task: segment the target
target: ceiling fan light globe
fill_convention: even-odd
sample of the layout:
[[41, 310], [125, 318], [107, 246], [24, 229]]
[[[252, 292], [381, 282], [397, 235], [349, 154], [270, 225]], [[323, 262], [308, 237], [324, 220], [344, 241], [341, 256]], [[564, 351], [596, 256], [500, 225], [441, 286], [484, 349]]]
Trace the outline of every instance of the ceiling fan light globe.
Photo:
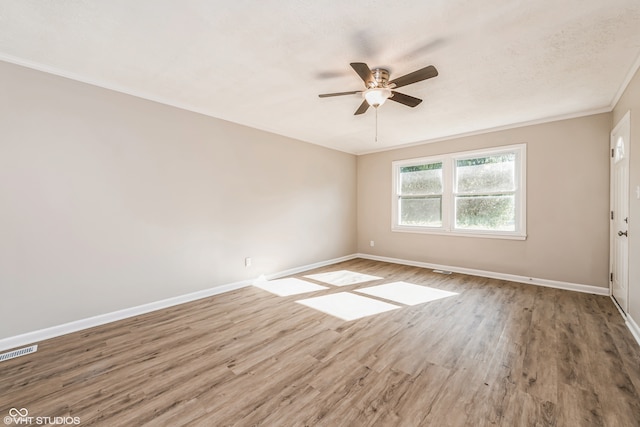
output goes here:
[[374, 89], [369, 89], [364, 92], [363, 96], [369, 105], [376, 108], [385, 103], [387, 99], [391, 96], [391, 90], [387, 88], [372, 88]]

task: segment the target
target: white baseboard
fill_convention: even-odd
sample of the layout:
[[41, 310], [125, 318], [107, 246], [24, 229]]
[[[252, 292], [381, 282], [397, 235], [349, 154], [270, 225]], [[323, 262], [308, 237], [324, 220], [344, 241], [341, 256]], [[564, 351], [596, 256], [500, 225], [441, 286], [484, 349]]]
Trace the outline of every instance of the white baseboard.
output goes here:
[[610, 298], [612, 301], [615, 307], [618, 311], [623, 319], [626, 319], [627, 315], [626, 314], [622, 309], [612, 294], [610, 294]]
[[[97, 326], [185, 303], [246, 287], [251, 285], [255, 279], [251, 279], [220, 286], [121, 310], [46, 328], [12, 337], [0, 339], [0, 351], [7, 350]], [[425, 268], [450, 271], [458, 273], [549, 287], [561, 289], [603, 295], [609, 295], [609, 289], [593, 286], [543, 279], [457, 267], [406, 260], [358, 253], [345, 256], [298, 267], [267, 275], [266, 279], [271, 280], [330, 265], [358, 258], [366, 259]], [[627, 316], [627, 324], [640, 344], [640, 330], [635, 322]]]
[[633, 319], [629, 314], [627, 314], [625, 319], [625, 323], [639, 345], [640, 345], [640, 327]]
[[[23, 346], [101, 325], [189, 302], [228, 292], [251, 285], [257, 279], [249, 279], [195, 292], [108, 313], [74, 321], [7, 338], [0, 339], [0, 351], [7, 350]], [[358, 256], [354, 254], [294, 268], [268, 275], [266, 278], [270, 280], [295, 274], [305, 271], [353, 259]]]
[[46, 328], [12, 337], [5, 338], [0, 340], [0, 351], [33, 343], [63, 335], [135, 316], [204, 298], [248, 286], [252, 283], [252, 280], [237, 282], [183, 295], [128, 308], [67, 323]]
[[609, 295], [609, 288], [544, 279], [501, 273], [458, 267], [435, 264], [387, 257], [359, 253], [356, 257], [367, 259], [405, 265], [441, 270], [470, 275], [535, 285], [600, 295]]
[[359, 257], [357, 253], [341, 257], [306, 265], [286, 270], [266, 276], [266, 280], [271, 280], [288, 276], [314, 269], [334, 264], [351, 260]]
[[639, 345], [640, 345], [640, 328], [631, 316], [630, 314], [624, 312], [612, 295], [611, 294], [611, 299], [614, 305], [617, 309], [621, 316], [624, 320], [627, 327]]
[[[544, 279], [534, 278], [509, 274], [492, 272], [481, 270], [427, 263], [373, 255], [358, 253], [353, 257], [372, 260], [439, 270], [449, 271], [458, 273], [522, 283], [580, 292], [606, 296], [611, 296], [609, 288]], [[615, 301], [613, 303], [625, 320], [626, 325], [640, 346], [640, 327], [629, 314], [623, 313]]]

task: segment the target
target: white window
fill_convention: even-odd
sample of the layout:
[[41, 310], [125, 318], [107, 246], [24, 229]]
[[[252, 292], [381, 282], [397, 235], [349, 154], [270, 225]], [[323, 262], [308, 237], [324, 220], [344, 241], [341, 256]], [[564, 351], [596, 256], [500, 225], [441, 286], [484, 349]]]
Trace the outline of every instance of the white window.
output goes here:
[[522, 144], [468, 152], [453, 153], [439, 156], [398, 161], [393, 162], [393, 231], [400, 231], [521, 239], [526, 238], [526, 205], [525, 184], [526, 146]]

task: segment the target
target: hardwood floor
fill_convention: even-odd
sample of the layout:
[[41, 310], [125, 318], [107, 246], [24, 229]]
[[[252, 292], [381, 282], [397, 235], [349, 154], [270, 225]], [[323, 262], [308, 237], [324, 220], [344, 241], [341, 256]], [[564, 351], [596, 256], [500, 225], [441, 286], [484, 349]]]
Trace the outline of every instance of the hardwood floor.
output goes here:
[[424, 269], [364, 260], [353, 260], [304, 274], [346, 269], [385, 278], [352, 286], [335, 287], [312, 294], [317, 296], [400, 280], [458, 293], [458, 295], [347, 322], [294, 302], [304, 296], [279, 297], [251, 287], [38, 343], [38, 353], [0, 363], [0, 417], [8, 416], [10, 408], [27, 408], [30, 416], [79, 417], [81, 426], [199, 425], [208, 426], [371, 426], [640, 426], [640, 350], [609, 298], [457, 274], [442, 275]]

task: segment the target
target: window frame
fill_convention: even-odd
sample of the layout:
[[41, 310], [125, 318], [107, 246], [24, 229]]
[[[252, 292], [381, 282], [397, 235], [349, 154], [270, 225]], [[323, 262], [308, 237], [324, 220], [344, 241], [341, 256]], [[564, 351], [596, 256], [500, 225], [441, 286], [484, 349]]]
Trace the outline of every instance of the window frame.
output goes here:
[[[526, 143], [495, 147], [459, 152], [455, 152], [425, 157], [392, 161], [392, 199], [391, 208], [392, 232], [398, 232], [492, 238], [518, 240], [526, 240]], [[457, 194], [455, 187], [457, 160], [500, 155], [514, 152], [516, 156], [515, 167], [515, 226], [515, 231], [455, 229], [455, 199]], [[404, 225], [399, 224], [400, 201], [402, 196], [400, 192], [400, 171], [402, 167], [433, 163], [442, 162], [443, 191], [442, 196], [442, 226]]]
[[[446, 191], [445, 184], [446, 180], [444, 175], [445, 173], [445, 157], [438, 156], [434, 156], [429, 158], [428, 162], [421, 161], [424, 159], [413, 159], [417, 161], [410, 160], [397, 167], [398, 172], [403, 167], [407, 167], [428, 164], [433, 164], [442, 163], [442, 190], [440, 198], [442, 213], [444, 213], [444, 207]], [[435, 226], [422, 225], [418, 226], [401, 226], [404, 227], [415, 227], [433, 229], [439, 229], [443, 226]], [[406, 197], [428, 197], [434, 195], [426, 194], [410, 195], [406, 195]], [[394, 181], [394, 188], [398, 189], [402, 183], [398, 180], [396, 185]], [[395, 214], [398, 215], [400, 211], [399, 198]], [[445, 220], [444, 216], [441, 216], [442, 224], [444, 225]], [[394, 179], [399, 176], [394, 175]]]

